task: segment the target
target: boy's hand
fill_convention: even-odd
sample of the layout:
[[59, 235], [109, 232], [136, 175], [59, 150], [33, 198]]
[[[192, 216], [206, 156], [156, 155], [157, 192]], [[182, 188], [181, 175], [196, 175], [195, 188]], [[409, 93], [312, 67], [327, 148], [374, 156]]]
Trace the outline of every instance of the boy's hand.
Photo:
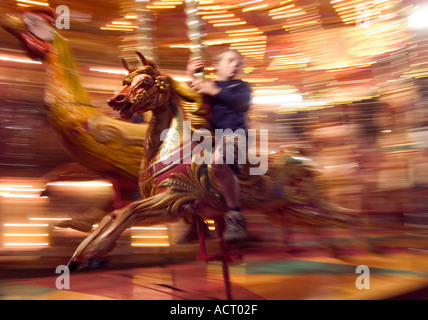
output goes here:
[[191, 86], [194, 89], [199, 93], [208, 95], [213, 96], [219, 93], [222, 90], [215, 83], [214, 81], [203, 79], [205, 80], [196, 80], [192, 81]]
[[199, 59], [193, 58], [188, 61], [188, 62], [186, 70], [186, 74], [189, 78], [193, 78], [195, 74], [203, 71], [205, 65], [204, 61], [203, 61]]

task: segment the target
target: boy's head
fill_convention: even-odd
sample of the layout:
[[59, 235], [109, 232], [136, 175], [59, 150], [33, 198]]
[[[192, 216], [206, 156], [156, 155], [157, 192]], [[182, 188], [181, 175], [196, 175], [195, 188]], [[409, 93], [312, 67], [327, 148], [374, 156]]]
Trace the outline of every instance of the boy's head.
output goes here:
[[224, 51], [217, 55], [214, 65], [216, 69], [216, 74], [219, 80], [222, 81], [231, 80], [235, 78], [241, 71], [243, 67], [243, 57], [237, 50], [229, 49]]

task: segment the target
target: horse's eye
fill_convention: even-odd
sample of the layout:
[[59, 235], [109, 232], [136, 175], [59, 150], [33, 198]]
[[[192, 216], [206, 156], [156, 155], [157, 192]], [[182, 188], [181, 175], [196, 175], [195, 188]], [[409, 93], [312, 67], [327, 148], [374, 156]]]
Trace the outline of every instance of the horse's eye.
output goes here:
[[143, 82], [145, 83], [143, 84], [150, 84], [151, 82], [149, 78], [144, 78]]

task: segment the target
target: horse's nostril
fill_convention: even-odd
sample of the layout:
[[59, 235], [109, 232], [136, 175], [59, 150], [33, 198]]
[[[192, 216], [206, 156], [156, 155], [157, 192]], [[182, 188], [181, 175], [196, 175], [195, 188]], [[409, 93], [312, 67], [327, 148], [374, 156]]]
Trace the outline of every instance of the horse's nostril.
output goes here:
[[127, 95], [123, 94], [118, 94], [108, 99], [107, 100], [108, 105], [114, 108], [118, 108], [128, 103], [128, 99]]
[[127, 100], [127, 96], [123, 94], [119, 94], [119, 96], [118, 94], [114, 100], [115, 100], [115, 101], [120, 103], [125, 101]]

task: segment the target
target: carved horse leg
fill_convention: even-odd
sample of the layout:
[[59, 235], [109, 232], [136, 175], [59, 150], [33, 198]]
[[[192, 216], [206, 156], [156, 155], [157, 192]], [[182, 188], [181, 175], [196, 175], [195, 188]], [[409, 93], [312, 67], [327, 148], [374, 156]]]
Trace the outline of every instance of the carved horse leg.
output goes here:
[[133, 202], [124, 208], [113, 211], [104, 217], [94, 232], [87, 237], [79, 246], [74, 253], [68, 264], [70, 270], [76, 270], [80, 263], [84, 262], [90, 259], [102, 256], [109, 252], [114, 248], [117, 238], [122, 234], [124, 230], [138, 222], [142, 222], [147, 225], [167, 222], [179, 218], [168, 213], [166, 208], [159, 206], [160, 201], [164, 198], [164, 194], [159, 194], [149, 198]]

